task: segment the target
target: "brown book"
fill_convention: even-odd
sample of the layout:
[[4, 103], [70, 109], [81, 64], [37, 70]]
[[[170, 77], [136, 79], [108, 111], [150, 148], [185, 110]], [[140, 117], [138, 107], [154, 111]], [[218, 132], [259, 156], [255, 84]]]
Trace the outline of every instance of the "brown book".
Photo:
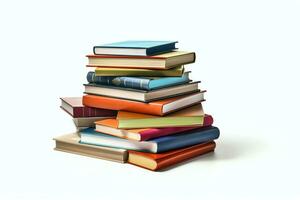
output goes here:
[[54, 138], [56, 145], [55, 150], [81, 155], [91, 157], [108, 160], [118, 162], [124, 163], [127, 161], [128, 155], [127, 151], [122, 149], [113, 148], [90, 145], [79, 143], [80, 139], [78, 133], [71, 133], [73, 134], [69, 134], [63, 135], [59, 137]]
[[214, 151], [216, 145], [214, 141], [206, 143], [204, 143], [184, 148], [157, 154], [153, 153], [137, 152], [139, 151], [128, 150], [129, 155], [128, 156], [128, 163], [139, 166], [144, 168], [149, 169], [154, 171], [169, 167], [176, 164], [191, 158], [208, 153]]

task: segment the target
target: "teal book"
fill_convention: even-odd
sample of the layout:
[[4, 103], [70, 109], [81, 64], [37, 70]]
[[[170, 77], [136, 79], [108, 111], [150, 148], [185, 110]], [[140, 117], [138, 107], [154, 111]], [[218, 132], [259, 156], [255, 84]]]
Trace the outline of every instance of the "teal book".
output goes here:
[[90, 83], [102, 85], [110, 85], [120, 87], [130, 88], [144, 90], [149, 90], [147, 91], [154, 90], [164, 88], [181, 84], [187, 83], [191, 81], [189, 78], [189, 72], [185, 72], [181, 77], [119, 77], [101, 76], [97, 76], [96, 77], [95, 72], [88, 72], [87, 77], [87, 81]]
[[155, 55], [172, 51], [172, 50], [176, 49], [175, 45], [178, 41], [147, 41], [129, 40], [131, 41], [126, 41], [118, 42], [107, 44], [96, 46], [94, 46], [93, 50], [95, 55], [121, 55], [140, 56], [148, 56]]

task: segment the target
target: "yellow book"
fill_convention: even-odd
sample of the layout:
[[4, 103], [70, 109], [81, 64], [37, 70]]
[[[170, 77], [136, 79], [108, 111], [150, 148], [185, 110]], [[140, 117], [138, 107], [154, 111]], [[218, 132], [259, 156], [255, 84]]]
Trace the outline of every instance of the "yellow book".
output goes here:
[[139, 77], [137, 76], [146, 77], [181, 77], [184, 71], [184, 66], [178, 66], [173, 68], [164, 70], [152, 69], [145, 69], [125, 68], [121, 68], [103, 67], [99, 67], [95, 69], [95, 75], [98, 76], [128, 76]]
[[164, 116], [156, 116], [144, 114], [130, 112], [122, 111], [118, 111], [117, 119], [118, 123], [118, 128], [128, 129], [151, 128], [174, 127], [197, 126], [202, 126], [204, 122], [204, 112], [201, 103], [181, 110]]

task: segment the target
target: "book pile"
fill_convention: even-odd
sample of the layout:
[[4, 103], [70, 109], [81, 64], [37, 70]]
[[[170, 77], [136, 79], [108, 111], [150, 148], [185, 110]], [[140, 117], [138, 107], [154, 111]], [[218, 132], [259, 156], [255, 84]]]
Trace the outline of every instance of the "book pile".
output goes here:
[[185, 160], [214, 151], [216, 145], [214, 141], [219, 137], [219, 128], [212, 126], [213, 120], [212, 116], [204, 113], [202, 105], [205, 90], [200, 90], [198, 86], [199, 82], [190, 80], [190, 72], [184, 70], [184, 65], [195, 62], [195, 52], [178, 51], [175, 47], [176, 42], [168, 41], [127, 41], [93, 47], [94, 54], [87, 56], [89, 62], [87, 66], [94, 70], [87, 73], [87, 84], [84, 84], [84, 97], [70, 97], [62, 98], [61, 108], [73, 117], [78, 132], [65, 135], [55, 138], [56, 145], [54, 149], [88, 156], [133, 164], [151, 170], [158, 170], [169, 167]]

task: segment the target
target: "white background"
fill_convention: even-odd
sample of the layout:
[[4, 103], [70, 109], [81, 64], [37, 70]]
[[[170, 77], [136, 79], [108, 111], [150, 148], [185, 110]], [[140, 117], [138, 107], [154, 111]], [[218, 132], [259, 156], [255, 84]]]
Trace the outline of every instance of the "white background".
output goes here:
[[[241, 1], [174, 1], [81, 1], [11, 1], [0, 1], [0, 42], [1, 92], [0, 199], [164, 199], [252, 199], [299, 199], [299, 169], [300, 165], [299, 152], [299, 104], [300, 30], [299, 26], [300, 14], [300, 1], [269, 1], [263, 0]], [[51, 138], [75, 130], [70, 117], [59, 109], [61, 96], [81, 96], [86, 73], [86, 54], [91, 53], [93, 45], [128, 39], [165, 40], [179, 40], [178, 47], [183, 50], [195, 51], [197, 55], [197, 62], [189, 66], [193, 79], [202, 81], [201, 88], [208, 90], [204, 107], [207, 112], [213, 115], [222, 135], [218, 141], [215, 155], [205, 156], [164, 172], [152, 172], [126, 164], [120, 164], [53, 151], [54, 143]]]

